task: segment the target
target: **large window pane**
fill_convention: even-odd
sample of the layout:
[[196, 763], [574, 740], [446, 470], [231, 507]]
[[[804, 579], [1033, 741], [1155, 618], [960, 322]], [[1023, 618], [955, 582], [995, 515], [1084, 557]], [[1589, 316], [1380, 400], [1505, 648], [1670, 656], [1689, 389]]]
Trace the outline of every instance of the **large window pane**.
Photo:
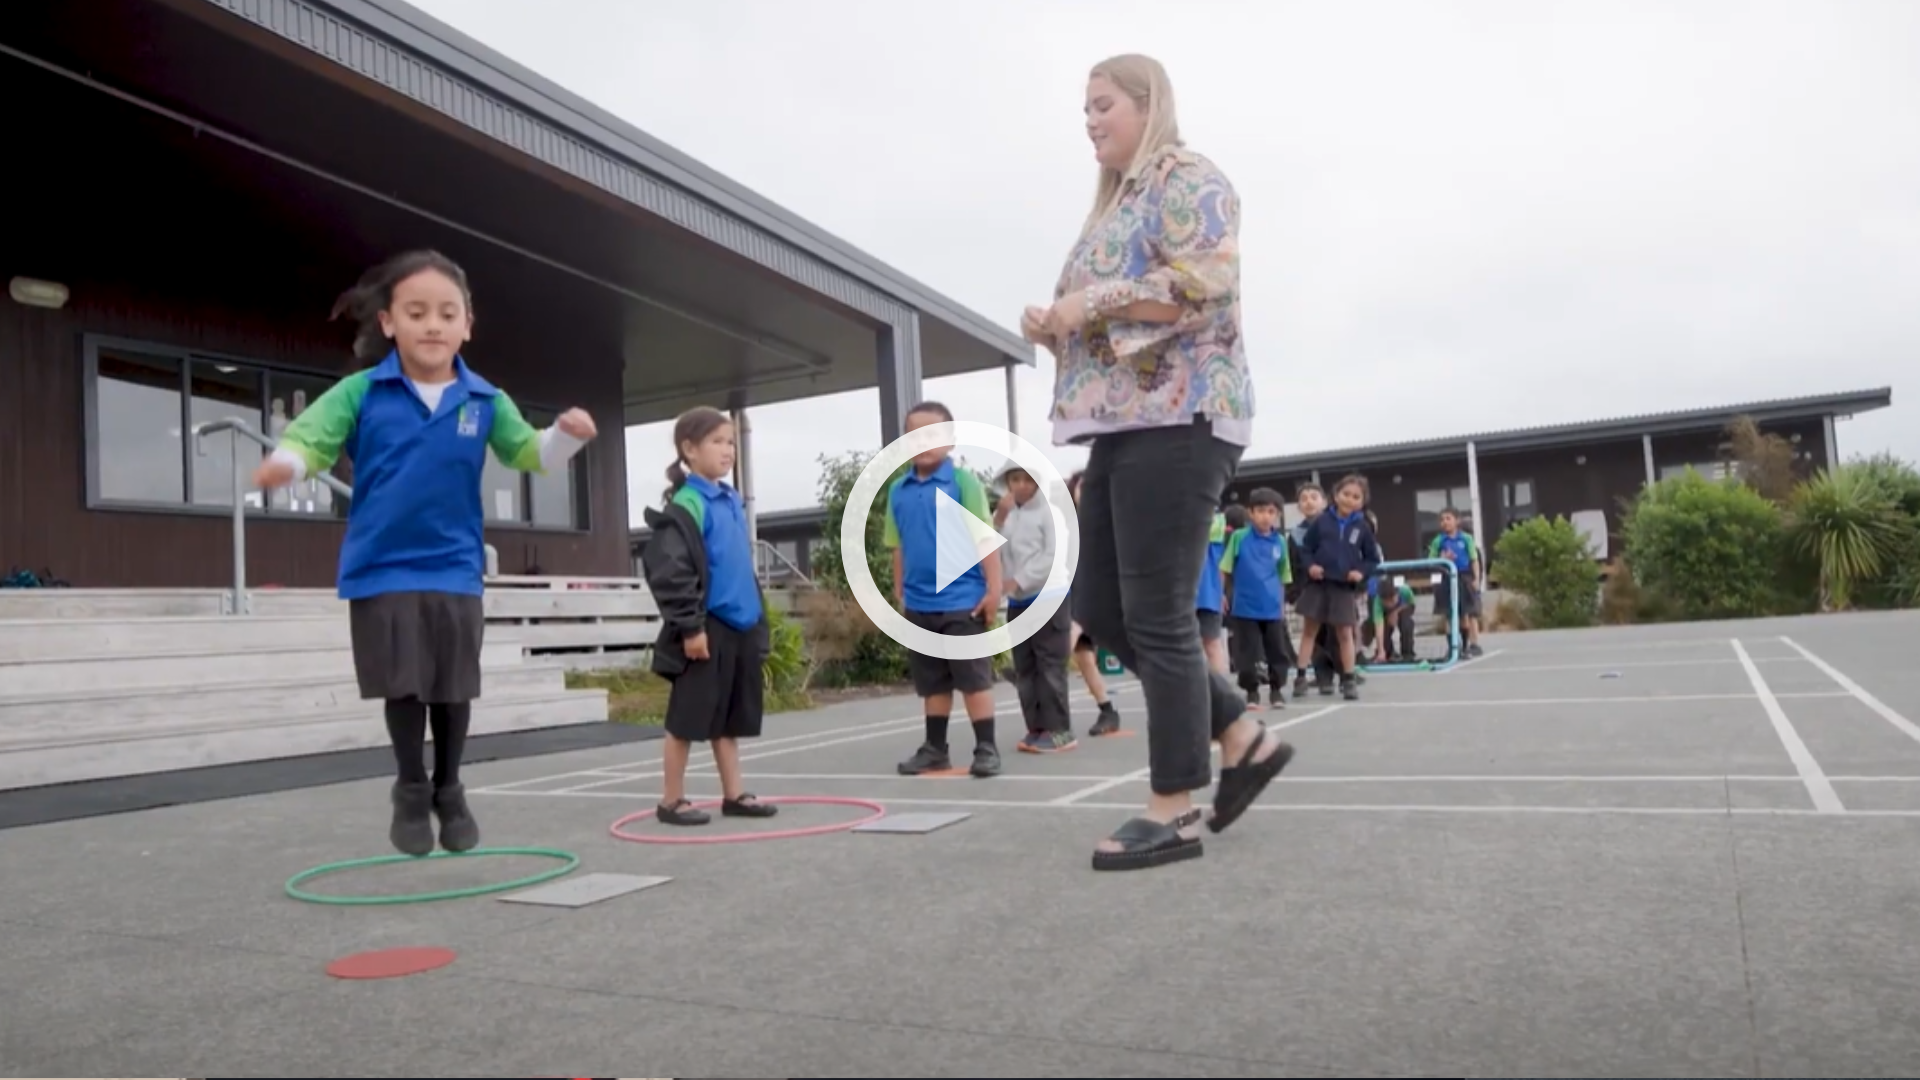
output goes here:
[[[289, 422], [300, 415], [334, 385], [335, 380], [324, 377], [282, 372], [271, 372], [267, 374], [269, 435], [277, 441]], [[273, 492], [270, 512], [316, 517], [346, 518], [349, 501], [318, 481], [310, 478], [293, 487]], [[329, 471], [349, 485], [352, 481], [351, 463], [343, 456]]]
[[98, 376], [95, 387], [96, 417], [95, 443], [98, 466], [99, 497], [104, 500], [184, 504], [186, 496], [183, 456], [181, 373], [177, 359], [102, 348], [98, 355]]
[[522, 504], [523, 475], [499, 462], [490, 449], [486, 453], [481, 483], [483, 506], [486, 521], [490, 523], [515, 524], [524, 522], [524, 508]]
[[533, 474], [530, 478], [533, 523], [538, 526], [569, 529], [581, 527], [576, 505], [579, 470], [585, 451], [583, 450], [561, 469], [547, 475]]
[[[231, 364], [197, 359], [190, 362], [190, 417], [193, 428], [219, 420], [238, 419], [255, 432], [261, 431], [261, 372]], [[251, 489], [249, 475], [257, 467], [264, 453], [260, 446], [242, 437], [223, 432], [205, 437], [192, 458], [192, 501], [197, 505], [232, 507], [235, 459], [237, 455], [244, 487]], [[249, 506], [261, 507], [261, 493], [247, 489], [243, 495]]]

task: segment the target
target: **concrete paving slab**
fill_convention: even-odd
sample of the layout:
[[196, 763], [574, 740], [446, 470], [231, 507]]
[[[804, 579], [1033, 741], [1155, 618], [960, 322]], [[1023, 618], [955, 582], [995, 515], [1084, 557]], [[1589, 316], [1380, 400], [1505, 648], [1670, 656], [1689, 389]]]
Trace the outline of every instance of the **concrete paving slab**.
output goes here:
[[1834, 699], [1781, 701], [1782, 709], [1819, 764], [1830, 775], [1899, 776], [1920, 777], [1920, 742], [1906, 735], [1850, 696]]

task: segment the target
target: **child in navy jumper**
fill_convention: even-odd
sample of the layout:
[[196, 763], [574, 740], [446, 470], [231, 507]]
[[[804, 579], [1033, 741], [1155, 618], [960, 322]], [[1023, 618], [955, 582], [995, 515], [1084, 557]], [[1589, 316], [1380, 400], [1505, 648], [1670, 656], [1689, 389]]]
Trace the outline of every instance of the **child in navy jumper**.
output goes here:
[[[1332, 626], [1338, 643], [1340, 692], [1347, 701], [1359, 699], [1355, 676], [1356, 628], [1360, 621], [1360, 605], [1366, 579], [1372, 576], [1382, 560], [1377, 542], [1364, 510], [1366, 491], [1364, 481], [1356, 475], [1343, 478], [1334, 488], [1334, 505], [1306, 523], [1301, 542], [1309, 580], [1302, 591], [1299, 609], [1303, 622], [1299, 656], [1309, 656], [1321, 625]], [[1299, 669], [1296, 679], [1304, 682], [1305, 668]]]
[[1226, 609], [1232, 622], [1239, 685], [1246, 694], [1249, 708], [1260, 709], [1260, 663], [1265, 661], [1272, 706], [1284, 708], [1283, 686], [1289, 663], [1284, 615], [1285, 588], [1291, 578], [1288, 537], [1282, 528], [1282, 497], [1272, 489], [1260, 488], [1251, 493], [1248, 500], [1252, 525], [1232, 533], [1219, 564], [1224, 577]]
[[[561, 468], [596, 432], [587, 413], [573, 408], [542, 432], [529, 425], [511, 398], [472, 371], [460, 354], [472, 331], [472, 302], [466, 275], [456, 264], [435, 252], [412, 252], [375, 268], [337, 302], [333, 316], [349, 315], [359, 322], [354, 354], [374, 366], [343, 378], [285, 427], [277, 448], [257, 469], [254, 483], [263, 492], [288, 487], [331, 467], [344, 450], [353, 462], [355, 490], [340, 558], [338, 594], [348, 602], [354, 665], [362, 699], [384, 699], [385, 719], [397, 763], [390, 840], [405, 855], [424, 856], [438, 843], [449, 852], [470, 851], [480, 840], [458, 773], [470, 720], [470, 702], [480, 696], [485, 566], [481, 477], [489, 449], [504, 466], [544, 474]], [[423, 755], [430, 726], [435, 752], [430, 779]]]
[[726, 415], [711, 407], [697, 407], [677, 418], [673, 435], [677, 458], [666, 471], [669, 482], [663, 510], [646, 509], [645, 520], [653, 532], [641, 556], [649, 585], [664, 623], [653, 651], [652, 669], [672, 683], [666, 712], [663, 795], [654, 813], [659, 822], [679, 826], [706, 825], [712, 818], [685, 798], [685, 778], [693, 743], [710, 742], [722, 786], [721, 813], [730, 817], [771, 817], [778, 809], [744, 791], [737, 741], [761, 734], [764, 697], [763, 665], [770, 648], [770, 627], [757, 578], [743, 504], [735, 489], [723, 481], [732, 474], [736, 454], [734, 429]]

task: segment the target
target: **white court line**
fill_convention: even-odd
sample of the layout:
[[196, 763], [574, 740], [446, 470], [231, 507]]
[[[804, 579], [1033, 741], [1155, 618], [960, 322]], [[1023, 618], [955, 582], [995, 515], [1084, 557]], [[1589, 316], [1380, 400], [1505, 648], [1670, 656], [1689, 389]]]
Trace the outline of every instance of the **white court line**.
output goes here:
[[1723, 646], [1725, 639], [1715, 638], [1669, 639], [1664, 641], [1603, 643], [1565, 647], [1522, 645], [1513, 650], [1519, 656], [1571, 656], [1610, 651], [1653, 651], [1692, 647], [1717, 649]]
[[1796, 731], [1741, 642], [1733, 638], [1731, 644], [1788, 755], [1805, 784], [1817, 811], [1823, 813], [1846, 813], [1845, 808], [1833, 786]]
[[1478, 657], [1470, 658], [1443, 670], [1438, 674], [1446, 675], [1499, 656], [1507, 651], [1504, 649], [1495, 649]]
[[[1406, 709], [1467, 708], [1481, 709], [1504, 706], [1535, 706], [1641, 704], [1676, 703], [1727, 700], [1756, 701], [1756, 695], [1751, 693], [1709, 693], [1664, 695], [1571, 697], [1563, 698], [1505, 698], [1427, 701], [1389, 701], [1365, 700], [1345, 704], [1350, 709]], [[1839, 698], [1851, 696], [1843, 691], [1786, 692], [1775, 696], [1781, 698]]]
[[[1739, 661], [1726, 659], [1692, 659], [1680, 660], [1631, 661], [1609, 663], [1574, 663], [1515, 666], [1511, 664], [1479, 673], [1483, 675], [1501, 675], [1542, 672], [1594, 670], [1598, 671], [1613, 670], [1623, 671], [1644, 668], [1682, 667], [1689, 668], [1718, 665], [1731, 665]], [[1799, 657], [1763, 657], [1754, 659], [1753, 663], [1802, 663]]]
[[[1071, 805], [1082, 801], [1091, 796], [1131, 783], [1143, 781], [1149, 778], [1151, 771], [1150, 766], [1122, 776], [1109, 778], [1053, 800], [1055, 805]], [[1346, 703], [1336, 703], [1279, 723], [1266, 725], [1268, 731], [1277, 732], [1340, 710]]]
[[1807, 660], [1845, 690], [1850, 695], [1915, 741], [1920, 742], [1920, 728], [1877, 698], [1847, 676], [1793, 640], [1783, 636], [1779, 640], [1796, 650]]
[[[664, 763], [657, 757], [650, 760], [615, 766], [602, 766], [510, 781], [481, 788], [469, 788], [467, 793], [506, 793], [521, 787], [577, 777], [598, 776], [629, 776], [621, 769], [651, 769]], [[885, 734], [897, 734], [903, 725], [924, 722], [924, 715], [917, 715], [825, 729], [779, 737], [753, 740], [754, 745], [761, 747], [814, 741], [845, 733], [871, 731], [882, 728], [892, 729]], [[1109, 684], [1107, 688], [1110, 697], [1124, 693], [1139, 685], [1134, 680]], [[712, 750], [694, 751], [689, 758], [689, 764], [711, 760]], [[1072, 703], [1084, 703], [1092, 698], [1083, 691], [1077, 691], [1069, 697]], [[1003, 701], [996, 698], [996, 707], [1018, 707], [1018, 701]], [[821, 746], [836, 744], [822, 741]], [[752, 759], [743, 755], [742, 761]], [[768, 756], [756, 753], [753, 757]]]
[[[1414, 804], [1343, 804], [1269, 803], [1249, 807], [1250, 812], [1283, 813], [1324, 813], [1615, 816], [1756, 816], [1773, 817], [1818, 816], [1832, 820], [1859, 817], [1920, 818], [1920, 809], [1857, 810], [1835, 815], [1817, 809], [1726, 807], [1627, 807], [1494, 804], [1484, 805]], [[1138, 812], [1139, 804], [1130, 802], [1083, 802], [1064, 804], [1052, 800], [1044, 801], [871, 797], [871, 801], [887, 805], [964, 807], [1025, 810]], [[633, 800], [658, 799], [658, 793], [579, 792], [574, 793], [503, 791], [490, 793], [503, 796], [533, 798], [612, 798]], [[693, 795], [688, 798], [716, 799], [718, 794]]]
[[[1286, 784], [1467, 784], [1574, 784], [1749, 783], [1803, 783], [1799, 774], [1775, 774], [1528, 775], [1514, 774], [1289, 775]], [[947, 780], [960, 787], [974, 789], [980, 782], [970, 777], [915, 778], [883, 773], [754, 773], [758, 780], [778, 781], [895, 783], [900, 782], [925, 783]], [[1065, 783], [1103, 783], [1121, 778], [1100, 774], [1002, 774], [992, 782]], [[1841, 775], [1827, 778], [1835, 784], [1856, 783], [1920, 784], [1920, 775]], [[581, 794], [563, 789], [551, 792], [488, 792], [502, 794], [545, 795]], [[625, 780], [650, 780], [658, 775], [649, 773], [620, 777]], [[1146, 775], [1140, 775], [1137, 782], [1146, 782]]]

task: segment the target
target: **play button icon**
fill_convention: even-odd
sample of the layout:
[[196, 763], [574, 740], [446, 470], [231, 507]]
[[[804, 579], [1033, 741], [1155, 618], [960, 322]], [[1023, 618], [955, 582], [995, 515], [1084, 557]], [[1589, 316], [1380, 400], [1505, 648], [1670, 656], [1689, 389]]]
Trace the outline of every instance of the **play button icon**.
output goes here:
[[935, 547], [936, 591], [942, 591], [1007, 542], [998, 532], [940, 489], [935, 490]]

